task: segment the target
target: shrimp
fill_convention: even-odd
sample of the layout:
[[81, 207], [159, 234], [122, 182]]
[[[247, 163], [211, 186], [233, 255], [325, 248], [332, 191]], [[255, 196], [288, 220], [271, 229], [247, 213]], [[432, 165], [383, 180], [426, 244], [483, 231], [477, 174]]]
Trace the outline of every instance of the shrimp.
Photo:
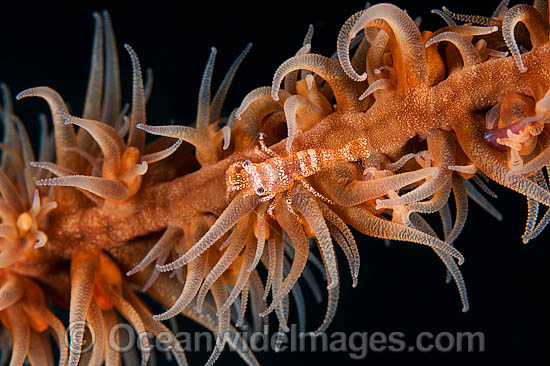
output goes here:
[[[333, 201], [316, 191], [305, 179], [326, 168], [336, 161], [356, 161], [366, 159], [371, 155], [367, 147], [367, 139], [360, 138], [349, 143], [340, 149], [308, 149], [282, 157], [265, 145], [264, 139], [265, 135], [263, 133], [259, 135], [260, 152], [268, 158], [261, 163], [253, 163], [249, 160], [235, 163], [228, 168], [226, 175], [227, 193], [248, 189], [260, 197], [260, 202], [266, 202], [274, 198], [277, 194], [286, 192], [286, 203], [291, 213], [293, 213], [291, 195], [292, 188], [298, 182], [315, 196], [330, 204], [334, 204]], [[274, 208], [274, 200], [268, 208], [268, 214], [272, 216]]]

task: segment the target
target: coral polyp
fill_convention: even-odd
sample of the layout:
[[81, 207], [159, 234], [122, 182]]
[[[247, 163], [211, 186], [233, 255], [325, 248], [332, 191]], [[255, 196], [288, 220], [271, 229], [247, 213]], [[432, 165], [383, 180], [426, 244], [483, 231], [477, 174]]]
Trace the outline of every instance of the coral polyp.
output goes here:
[[[156, 360], [155, 343], [174, 364], [187, 365], [186, 348], [177, 341], [177, 315], [191, 318], [216, 334], [206, 365], [213, 365], [230, 345], [247, 365], [260, 365], [247, 342], [248, 327], [258, 334], [275, 325], [278, 335], [273, 348], [277, 351], [296, 320], [299, 332], [314, 337], [324, 335], [336, 316], [342, 289], [360, 283], [360, 249], [366, 237], [403, 242], [443, 264], [449, 282], [453, 281], [462, 313], [473, 305], [461, 266], [469, 257], [455, 245], [466, 226], [471, 201], [499, 221], [503, 217], [492, 202], [491, 182], [524, 196], [528, 206], [523, 243], [537, 238], [550, 220], [550, 209], [539, 218], [539, 210], [550, 205], [549, 172], [550, 158], [550, 30], [548, 2], [512, 5], [503, 0], [492, 14], [459, 14], [445, 7], [432, 11], [442, 24], [424, 31], [420, 20], [394, 4], [371, 4], [348, 17], [342, 26], [332, 55], [325, 56], [312, 52], [313, 26], [308, 29], [301, 47], [275, 70], [270, 85], [258, 85], [236, 105], [226, 106], [231, 84], [243, 73], [242, 64], [253, 45], [249, 43], [235, 59], [216, 89], [218, 49], [212, 47], [193, 103], [195, 124], [157, 121], [148, 101], [154, 94], [152, 69], [143, 74], [139, 54], [148, 52], [124, 43], [125, 53], [120, 52], [109, 12], [96, 13], [90, 72], [81, 114], [72, 110], [62, 91], [46, 85], [27, 88], [12, 98], [8, 85], [2, 84], [1, 116], [3, 132], [0, 186], [0, 316], [4, 358], [10, 357], [10, 365], [92, 365], [147, 364]], [[34, 149], [13, 99], [24, 105], [45, 101], [50, 114], [40, 116], [40, 149]], [[306, 291], [319, 303], [326, 291], [326, 306], [320, 324], [310, 329]], [[137, 350], [119, 351], [127, 335], [119, 330], [122, 323], [137, 333]], [[131, 79], [127, 104], [124, 79]], [[50, 333], [58, 350], [53, 351]]]

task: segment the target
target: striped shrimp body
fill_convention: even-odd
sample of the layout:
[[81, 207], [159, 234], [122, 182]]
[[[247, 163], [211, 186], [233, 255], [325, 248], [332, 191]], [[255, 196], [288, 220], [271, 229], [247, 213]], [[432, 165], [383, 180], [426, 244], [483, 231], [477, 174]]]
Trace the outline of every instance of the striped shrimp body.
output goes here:
[[[263, 133], [259, 139], [261, 153], [267, 157], [265, 161], [258, 163], [253, 163], [248, 160], [233, 164], [226, 173], [226, 181], [228, 194], [234, 191], [249, 189], [259, 196], [261, 201], [265, 202], [270, 200], [280, 193], [287, 192], [287, 204], [290, 211], [294, 212], [291, 207], [291, 198], [290, 193], [294, 184], [298, 181], [315, 196], [331, 204], [332, 201], [315, 190], [305, 179], [326, 168], [336, 161], [355, 161], [368, 158], [370, 154], [367, 148], [367, 140], [363, 138], [352, 141], [340, 149], [308, 149], [283, 157], [277, 154], [265, 145]], [[272, 203], [267, 212], [271, 214], [274, 208]]]

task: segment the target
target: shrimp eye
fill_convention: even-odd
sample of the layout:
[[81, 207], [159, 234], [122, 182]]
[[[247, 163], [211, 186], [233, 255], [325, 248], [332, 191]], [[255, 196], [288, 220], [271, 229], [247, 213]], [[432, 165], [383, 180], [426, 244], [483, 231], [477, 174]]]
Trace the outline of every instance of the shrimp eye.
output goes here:
[[247, 160], [242, 163], [242, 167], [245, 168], [251, 163], [249, 160]]
[[258, 187], [256, 190], [257, 195], [263, 195], [265, 193], [265, 189], [262, 187]]

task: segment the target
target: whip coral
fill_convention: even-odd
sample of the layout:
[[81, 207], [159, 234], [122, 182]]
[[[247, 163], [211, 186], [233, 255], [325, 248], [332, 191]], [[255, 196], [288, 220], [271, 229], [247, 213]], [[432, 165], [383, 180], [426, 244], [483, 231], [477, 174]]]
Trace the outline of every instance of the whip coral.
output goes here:
[[[333, 54], [321, 55], [315, 50], [315, 26], [310, 26], [296, 42], [296, 47], [274, 67], [271, 82], [254, 84], [237, 99], [231, 99], [230, 87], [247, 73], [245, 57], [255, 49], [248, 43], [231, 63], [226, 47], [211, 48], [197, 87], [199, 95], [183, 103], [195, 111], [192, 124], [158, 119], [153, 101], [162, 79], [147, 64], [147, 49], [120, 42], [108, 11], [95, 12], [91, 64], [86, 93], [80, 108], [72, 108], [72, 97], [49, 82], [19, 91], [13, 98], [7, 84], [2, 84], [1, 120], [3, 133], [0, 178], [0, 313], [3, 357], [13, 364], [111, 365], [155, 362], [156, 356], [150, 345], [161, 343], [172, 363], [185, 366], [190, 355], [176, 339], [179, 313], [214, 332], [216, 340], [205, 364], [213, 365], [229, 344], [247, 365], [260, 364], [247, 343], [246, 330], [278, 329], [274, 350], [280, 349], [294, 322], [313, 339], [323, 336], [337, 315], [341, 297], [352, 303], [354, 294], [345, 289], [361, 285], [368, 237], [411, 246], [406, 258], [442, 265], [456, 289], [455, 300], [466, 313], [477, 302], [468, 290], [474, 280], [464, 265], [476, 254], [460, 239], [481, 220], [467, 220], [474, 201], [489, 217], [502, 221], [493, 187], [499, 185], [522, 196], [528, 207], [522, 241], [526, 243], [540, 235], [550, 219], [549, 167], [550, 76], [549, 9], [546, 1], [515, 5], [502, 0], [491, 13], [461, 14], [450, 6], [434, 10], [434, 21], [425, 27], [412, 11], [388, 3], [374, 4], [348, 15], [337, 35]], [[33, 149], [27, 130], [32, 123], [19, 119], [17, 111], [43, 102], [46, 113], [40, 115], [40, 149]], [[117, 326], [126, 322], [138, 335], [138, 349], [120, 353], [112, 345], [126, 340]], [[319, 304], [326, 296], [324, 310], [309, 310], [308, 292]], [[320, 315], [320, 324], [312, 325], [310, 314]]]

